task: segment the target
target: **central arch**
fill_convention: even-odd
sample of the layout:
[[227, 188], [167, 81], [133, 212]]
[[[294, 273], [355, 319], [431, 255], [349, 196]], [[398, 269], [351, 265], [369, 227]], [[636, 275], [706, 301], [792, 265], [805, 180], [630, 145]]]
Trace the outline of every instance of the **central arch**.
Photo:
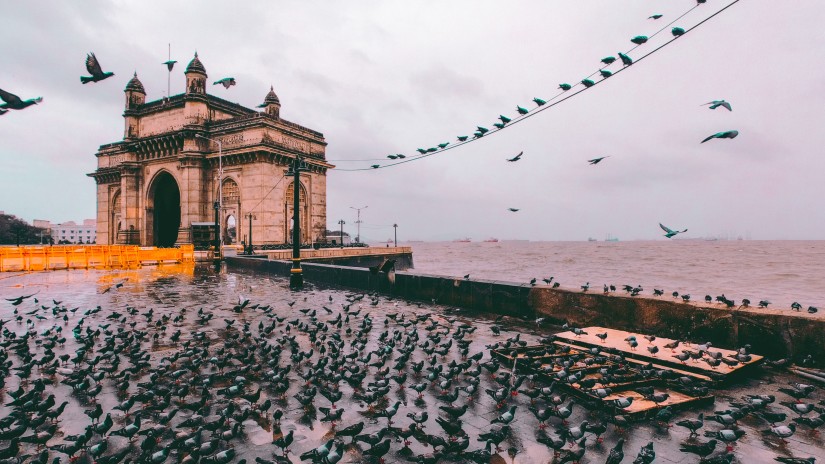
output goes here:
[[151, 244], [158, 247], [173, 247], [177, 241], [181, 218], [180, 191], [177, 183], [170, 173], [163, 171], [157, 175], [153, 181], [149, 191], [148, 204], [151, 210], [151, 214], [147, 215], [147, 220], [151, 220], [151, 227], [146, 228], [151, 231]]

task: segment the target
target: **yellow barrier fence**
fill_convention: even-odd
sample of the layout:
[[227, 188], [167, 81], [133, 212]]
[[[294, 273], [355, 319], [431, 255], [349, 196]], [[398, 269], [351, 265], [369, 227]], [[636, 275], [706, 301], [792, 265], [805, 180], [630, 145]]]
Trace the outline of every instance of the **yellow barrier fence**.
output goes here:
[[68, 269], [118, 268], [129, 269], [137, 268], [145, 264], [182, 263], [192, 263], [195, 259], [193, 245], [183, 245], [178, 248], [161, 248], [124, 245], [62, 245], [58, 246], [38, 246], [0, 247], [0, 272], [53, 270]]

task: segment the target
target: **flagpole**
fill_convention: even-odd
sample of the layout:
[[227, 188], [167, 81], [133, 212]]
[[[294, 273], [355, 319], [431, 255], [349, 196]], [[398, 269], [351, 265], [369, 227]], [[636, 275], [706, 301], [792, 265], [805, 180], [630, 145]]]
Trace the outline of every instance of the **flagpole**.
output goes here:
[[[167, 93], [167, 98], [171, 98], [170, 90], [171, 82], [171, 69], [167, 66], [168, 70], [168, 74]], [[169, 43], [168, 46], [168, 61], [171, 61], [171, 43]]]

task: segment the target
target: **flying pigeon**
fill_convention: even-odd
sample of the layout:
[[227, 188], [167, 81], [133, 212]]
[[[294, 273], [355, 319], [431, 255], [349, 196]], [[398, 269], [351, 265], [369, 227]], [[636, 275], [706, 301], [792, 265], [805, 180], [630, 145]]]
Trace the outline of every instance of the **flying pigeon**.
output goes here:
[[509, 208], [507, 209], [511, 212], [517, 212], [520, 210], [517, 208]]
[[736, 130], [731, 130], [729, 131], [719, 132], [704, 139], [701, 143], [704, 143], [714, 138], [721, 139], [723, 138], [732, 139], [738, 136], [739, 132]]
[[98, 82], [108, 78], [115, 74], [112, 72], [103, 72], [95, 54], [90, 52], [87, 56], [86, 63], [86, 69], [92, 76], [81, 76], [80, 79], [82, 84], [86, 84], [90, 82]]
[[519, 154], [512, 158], [506, 160], [509, 162], [514, 162], [519, 161], [522, 155], [523, 155], [523, 151], [522, 150]]
[[676, 231], [669, 228], [660, 223], [659, 222], [659, 227], [667, 233], [664, 236], [668, 238], [671, 238], [677, 234], [687, 232], [688, 228], [680, 231]]
[[169, 72], [171, 72], [174, 66], [177, 62], [176, 60], [169, 60], [167, 61], [160, 64], [162, 64], [166, 65]]
[[5, 113], [8, 109], [21, 110], [27, 107], [41, 102], [43, 97], [38, 97], [26, 100], [22, 100], [17, 96], [0, 89], [0, 98], [6, 103], [0, 104], [0, 109], [6, 110], [2, 112]]
[[604, 156], [596, 158], [589, 160], [588, 161], [589, 164], [592, 165], [598, 164], [600, 162], [604, 159], [610, 156], [608, 155], [606, 156]]
[[730, 103], [724, 100], [715, 100], [710, 102], [709, 102], [702, 105], [703, 106], [707, 105], [711, 105], [709, 109], [715, 109], [721, 106], [722, 107], [726, 108], [728, 111], [732, 111], [732, 107], [731, 107]]
[[224, 86], [227, 89], [231, 86], [237, 85], [234, 77], [227, 77], [214, 82], [213, 85], [217, 85], [220, 84]]

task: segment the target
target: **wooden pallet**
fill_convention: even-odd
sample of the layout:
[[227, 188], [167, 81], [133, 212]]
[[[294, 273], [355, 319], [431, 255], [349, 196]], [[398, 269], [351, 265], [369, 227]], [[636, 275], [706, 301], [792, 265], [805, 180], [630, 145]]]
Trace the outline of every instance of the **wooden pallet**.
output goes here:
[[[631, 420], [638, 420], [653, 416], [661, 409], [668, 406], [675, 411], [706, 404], [713, 403], [715, 399], [712, 395], [693, 396], [677, 388], [668, 386], [664, 381], [656, 379], [631, 378], [626, 382], [606, 384], [597, 383], [592, 390], [583, 388], [577, 383], [571, 384], [559, 381], [554, 374], [560, 369], [554, 369], [552, 373], [545, 368], [553, 358], [565, 357], [571, 354], [592, 358], [596, 356], [587, 348], [571, 346], [570, 353], [548, 355], [544, 354], [545, 346], [535, 345], [505, 351], [493, 350], [492, 355], [505, 365], [510, 367], [515, 366], [517, 372], [530, 372], [549, 383], [555, 381], [559, 390], [577, 397], [585, 406], [594, 409], [600, 409], [615, 415], [620, 414]], [[616, 365], [609, 361], [605, 364], [589, 365], [582, 362], [567, 369], [571, 374], [583, 373], [582, 379], [600, 379], [598, 372], [602, 367]], [[661, 403], [655, 403], [636, 390], [636, 388], [653, 386], [657, 393], [669, 393], [669, 398]], [[620, 397], [631, 397], [635, 400], [628, 409], [620, 409], [616, 407], [614, 400]], [[627, 369], [633, 373], [649, 363], [636, 360], [628, 360]], [[602, 399], [594, 393], [596, 388], [609, 388], [612, 393]], [[534, 360], [548, 361], [538, 369], [534, 368]], [[695, 378], [710, 381], [710, 377], [691, 374]], [[556, 341], [556, 346], [569, 346], [569, 344]], [[667, 369], [666, 367], [653, 365], [658, 369]], [[680, 376], [688, 373], [679, 371]], [[515, 350], [516, 357], [510, 355]]]
[[[673, 356], [685, 349], [696, 351], [696, 344], [681, 343], [674, 352], [664, 346], [675, 341], [671, 339], [657, 337], [653, 342], [649, 342], [643, 335], [624, 331], [599, 327], [588, 327], [581, 330], [587, 333], [578, 336], [571, 331], [556, 334], [557, 340], [582, 349], [597, 347], [616, 352], [629, 359], [650, 363], [685, 374], [723, 381], [738, 377], [747, 372], [763, 361], [763, 357], [758, 355], [751, 355], [751, 361], [733, 366], [729, 366], [723, 363], [714, 368], [703, 361], [698, 362], [690, 360], [684, 363]], [[710, 351], [719, 352], [728, 359], [737, 352], [729, 350], [711, 347]], [[633, 335], [637, 338], [638, 346], [634, 351], [624, 339]], [[654, 357], [647, 349], [648, 346], [657, 346], [659, 350]], [[604, 342], [595, 335], [607, 333], [607, 338]]]

